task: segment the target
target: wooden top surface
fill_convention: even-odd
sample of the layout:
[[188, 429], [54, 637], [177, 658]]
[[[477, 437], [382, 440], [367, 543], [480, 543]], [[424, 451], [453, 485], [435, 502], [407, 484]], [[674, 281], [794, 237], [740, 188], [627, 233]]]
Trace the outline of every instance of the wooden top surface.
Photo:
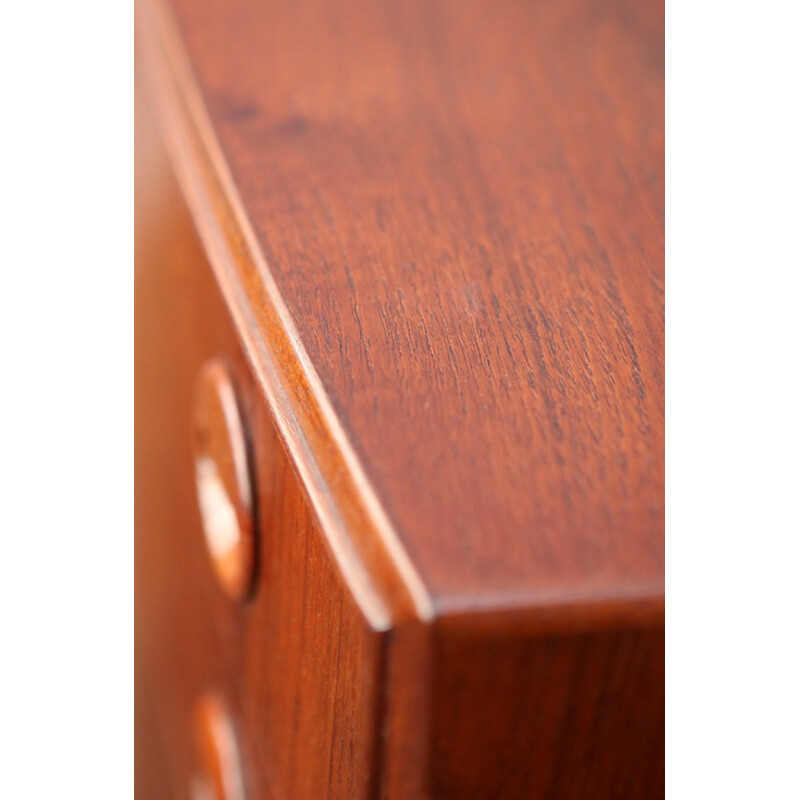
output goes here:
[[[371, 508], [389, 528], [435, 614], [568, 603], [656, 600], [664, 595], [664, 147], [663, 6], [659, 3], [568, 0], [363, 2], [172, 0], [172, 13], [214, 136], [256, 241], [299, 340], [299, 369], [315, 372], [330, 405], [339, 442], [352, 449]], [[245, 281], [250, 298], [258, 294], [257, 277]]]

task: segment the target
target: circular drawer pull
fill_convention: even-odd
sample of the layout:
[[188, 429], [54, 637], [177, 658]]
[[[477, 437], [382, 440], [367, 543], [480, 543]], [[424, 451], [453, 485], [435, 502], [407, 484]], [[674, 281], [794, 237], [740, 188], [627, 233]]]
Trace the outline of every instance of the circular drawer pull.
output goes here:
[[197, 772], [192, 787], [192, 800], [244, 800], [245, 795], [242, 777], [240, 756], [233, 724], [225, 705], [219, 697], [213, 694], [205, 694], [197, 704], [195, 715], [195, 739]]
[[204, 365], [198, 380], [194, 413], [194, 445], [196, 486], [206, 544], [219, 583], [230, 597], [236, 600], [244, 599], [252, 588], [255, 566], [254, 496], [245, 431], [233, 383], [227, 369], [218, 359]]

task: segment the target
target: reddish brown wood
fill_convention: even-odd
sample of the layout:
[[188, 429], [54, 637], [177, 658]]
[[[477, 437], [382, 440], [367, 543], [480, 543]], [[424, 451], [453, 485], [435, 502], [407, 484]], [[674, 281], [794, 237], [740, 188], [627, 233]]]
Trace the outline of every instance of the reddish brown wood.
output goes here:
[[489, 797], [503, 800], [526, 798], [655, 798], [664, 796], [664, 737], [662, 712], [664, 676], [664, 639], [662, 629], [630, 629], [548, 634], [536, 637], [510, 636], [494, 632], [479, 637], [464, 629], [437, 637], [433, 692], [432, 775], [431, 796], [439, 798]]
[[[334, 5], [176, 0], [175, 9], [200, 94], [241, 202], [271, 276], [334, 412], [437, 611], [475, 605], [529, 605], [560, 597], [653, 597], [661, 594], [663, 559], [663, 97], [661, 9], [658, 4], [585, 2], [453, 3]], [[260, 275], [251, 275], [248, 294], [263, 292]]]
[[244, 784], [239, 747], [234, 721], [224, 702], [217, 695], [209, 693], [202, 696], [197, 703], [195, 714], [196, 771], [192, 785], [192, 800], [245, 800]]
[[204, 365], [198, 379], [194, 408], [195, 481], [208, 552], [221, 586], [235, 600], [244, 599], [252, 587], [256, 562], [255, 501], [248, 434], [241, 416], [234, 384], [224, 363], [218, 359], [212, 359]]
[[[374, 797], [379, 729], [381, 644], [336, 573], [310, 509], [276, 435], [269, 410], [249, 368], [185, 206], [159, 146], [143, 134], [139, 153], [152, 152], [157, 193], [140, 190], [141, 214], [155, 225], [139, 227], [136, 257], [136, 619], [139, 701], [156, 717], [157, 736], [166, 764], [160, 785], [139, 762], [139, 797], [188, 797], [198, 770], [195, 741], [197, 703], [210, 692], [229, 708], [239, 740], [247, 798]], [[221, 589], [207, 552], [195, 490], [193, 426], [197, 379], [210, 358], [222, 359], [232, 374], [252, 443], [260, 549], [259, 579], [248, 603], [233, 603]]]
[[[186, 715], [207, 689], [222, 693], [240, 729], [248, 797], [653, 797], [663, 794], [664, 345], [663, 254], [663, 6], [630, 2], [430, 2], [350, 4], [143, 0], [138, 9], [138, 62], [170, 159], [152, 133], [141, 140], [137, 160], [155, 159], [139, 192], [137, 270], [137, 577], [141, 575], [139, 650], [177, 784], [191, 772], [185, 754]], [[234, 607], [213, 584], [192, 486], [191, 397], [202, 363], [222, 357], [232, 370], [252, 443], [259, 524], [258, 582], [252, 604]]]

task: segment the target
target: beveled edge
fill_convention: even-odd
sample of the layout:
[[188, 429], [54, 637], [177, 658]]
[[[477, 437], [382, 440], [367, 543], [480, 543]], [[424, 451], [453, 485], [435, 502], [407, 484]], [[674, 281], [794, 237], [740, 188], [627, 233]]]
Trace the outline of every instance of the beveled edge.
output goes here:
[[290, 455], [336, 563], [357, 604], [373, 629], [386, 630], [405, 618], [428, 620], [433, 616], [432, 599], [398, 537], [341, 426], [269, 270], [226, 165], [170, 9], [160, 0], [140, 0], [136, 7], [137, 45], [142, 49], [141, 63], [165, 146], [249, 362], [267, 401], [279, 434]]

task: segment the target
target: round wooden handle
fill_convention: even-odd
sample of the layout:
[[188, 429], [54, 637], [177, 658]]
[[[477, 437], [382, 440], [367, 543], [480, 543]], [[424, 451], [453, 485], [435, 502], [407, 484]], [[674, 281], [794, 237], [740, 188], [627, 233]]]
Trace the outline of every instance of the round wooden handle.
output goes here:
[[255, 561], [254, 491], [245, 429], [231, 376], [221, 360], [212, 360], [203, 367], [198, 380], [194, 416], [194, 450], [197, 493], [207, 549], [220, 585], [231, 598], [242, 601], [253, 588]]
[[195, 753], [196, 771], [192, 788], [192, 800], [244, 800], [245, 795], [240, 756], [233, 723], [227, 708], [219, 696], [210, 693], [202, 696], [197, 704], [195, 712]]

